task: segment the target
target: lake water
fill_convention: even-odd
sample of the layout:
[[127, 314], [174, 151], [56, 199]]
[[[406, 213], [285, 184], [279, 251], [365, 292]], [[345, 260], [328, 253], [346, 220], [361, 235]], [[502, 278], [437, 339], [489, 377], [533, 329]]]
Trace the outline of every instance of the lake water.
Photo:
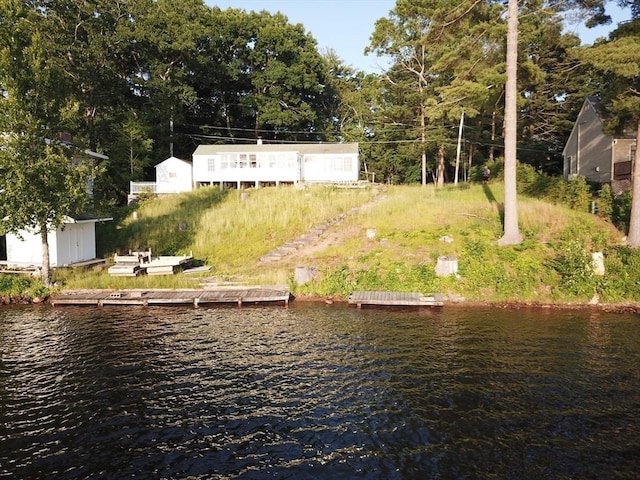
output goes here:
[[373, 310], [294, 302], [290, 307], [230, 308], [98, 308], [3, 307], [0, 311], [0, 478], [23, 479], [352, 479], [603, 479], [639, 478], [640, 465], [640, 316], [581, 311], [521, 310], [448, 308], [417, 312]]

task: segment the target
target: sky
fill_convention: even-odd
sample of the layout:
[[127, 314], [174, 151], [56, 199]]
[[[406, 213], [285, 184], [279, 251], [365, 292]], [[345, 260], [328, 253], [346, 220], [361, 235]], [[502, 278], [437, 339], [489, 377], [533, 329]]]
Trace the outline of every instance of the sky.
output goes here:
[[[388, 15], [395, 5], [395, 0], [205, 0], [208, 5], [217, 6], [223, 10], [230, 7], [251, 11], [267, 11], [273, 13], [280, 12], [285, 15], [292, 24], [301, 23], [317, 41], [320, 54], [332, 48], [345, 64], [370, 73], [381, 73], [387, 66], [385, 59], [372, 54], [365, 56], [363, 52], [370, 42], [370, 38], [377, 20]], [[609, 2], [606, 12], [614, 18], [612, 25], [590, 29], [579, 24], [569, 25], [566, 30], [580, 36], [583, 44], [592, 44], [597, 37], [604, 37], [616, 26], [618, 21], [630, 19], [630, 13], [619, 9], [613, 2]]]

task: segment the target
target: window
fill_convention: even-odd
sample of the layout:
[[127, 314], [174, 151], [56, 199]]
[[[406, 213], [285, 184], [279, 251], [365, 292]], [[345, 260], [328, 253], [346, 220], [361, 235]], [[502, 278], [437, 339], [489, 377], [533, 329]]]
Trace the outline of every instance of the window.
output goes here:
[[631, 145], [629, 151], [629, 161], [632, 161], [632, 163], [635, 159], [637, 147], [636, 145]]
[[215, 159], [213, 158], [209, 158], [208, 157], [207, 162], [208, 171], [215, 171]]
[[176, 172], [169, 172], [169, 178], [177, 178], [177, 176], [178, 176]]
[[257, 158], [256, 154], [250, 154], [249, 157], [249, 167], [252, 168], [257, 168]]

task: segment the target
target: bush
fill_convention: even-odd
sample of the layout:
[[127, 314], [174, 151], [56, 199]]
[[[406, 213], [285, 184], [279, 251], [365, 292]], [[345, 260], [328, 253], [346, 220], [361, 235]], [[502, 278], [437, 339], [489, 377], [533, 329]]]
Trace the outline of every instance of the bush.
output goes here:
[[620, 230], [626, 233], [629, 224], [631, 211], [631, 191], [627, 191], [622, 194], [614, 198], [612, 218], [612, 223]]
[[579, 211], [588, 212], [589, 210], [591, 199], [591, 195], [590, 188], [584, 177], [579, 177], [568, 182], [563, 201], [562, 203], [570, 207], [571, 209]]
[[602, 218], [608, 221], [612, 222], [614, 200], [610, 185], [608, 184], [604, 184], [599, 192], [597, 203], [597, 215]]
[[48, 296], [49, 291], [42, 283], [40, 279], [25, 276], [11, 275], [6, 275], [0, 274], [0, 296], [6, 301], [18, 302], [29, 301], [38, 298], [44, 298]]

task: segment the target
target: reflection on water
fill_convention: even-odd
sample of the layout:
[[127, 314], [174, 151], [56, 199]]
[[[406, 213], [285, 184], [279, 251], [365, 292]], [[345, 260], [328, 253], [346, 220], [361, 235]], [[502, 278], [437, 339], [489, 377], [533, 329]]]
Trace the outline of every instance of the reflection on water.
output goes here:
[[415, 478], [568, 478], [635, 478], [640, 468], [640, 325], [637, 317], [585, 311], [505, 310], [444, 308], [440, 311], [400, 312], [295, 304], [289, 308], [197, 309], [185, 308], [83, 308], [13, 307], [0, 310], [0, 478], [195, 478], [290, 479], [345, 478], [386, 479]]

